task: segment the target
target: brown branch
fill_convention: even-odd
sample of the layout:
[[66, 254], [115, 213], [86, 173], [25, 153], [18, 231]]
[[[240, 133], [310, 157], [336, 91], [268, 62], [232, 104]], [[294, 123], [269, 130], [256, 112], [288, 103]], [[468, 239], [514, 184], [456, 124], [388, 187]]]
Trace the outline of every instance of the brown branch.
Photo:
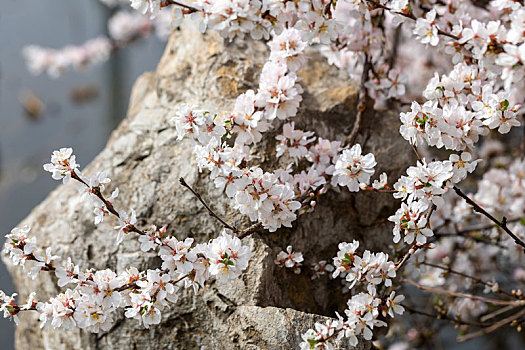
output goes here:
[[227, 223], [214, 212], [206, 203], [202, 198], [199, 193], [196, 192], [192, 187], [187, 184], [185, 180], [181, 177], [179, 180], [182, 186], [183, 186], [190, 190], [194, 196], [198, 199], [208, 212], [210, 216], [211, 216], [218, 220], [224, 227], [238, 234], [239, 230], [233, 226], [232, 226]]
[[417, 150], [416, 146], [411, 142], [409, 142], [413, 150], [416, 155], [416, 156], [420, 162], [422, 162], [422, 158]]
[[502, 248], [508, 248], [508, 247], [496, 242], [494, 242], [488, 238], [475, 236], [471, 234], [466, 234], [446, 233], [438, 233], [431, 237], [435, 239], [430, 242], [434, 242], [442, 238], [460, 237], [466, 239], [470, 239], [477, 243], [482, 243], [484, 244], [496, 246]]
[[[475, 283], [478, 283], [492, 288], [495, 284], [488, 282], [481, 279], [453, 269], [449, 266], [444, 266], [436, 264], [430, 263], [424, 261], [420, 264], [425, 265], [431, 267], [440, 269], [447, 272], [448, 273], [457, 275], [471, 280]], [[518, 297], [518, 296], [501, 289], [498, 286], [498, 291], [496, 291], [513, 298], [519, 299], [523, 299], [523, 297]]]
[[171, 5], [175, 5], [184, 8], [189, 13], [197, 12], [201, 10], [186, 4], [182, 3], [178, 1], [172, 0], [162, 0], [161, 3], [161, 7], [165, 7]]
[[[498, 225], [491, 224], [489, 225], [482, 225], [474, 226], [461, 230], [459, 230], [453, 233], [439, 233], [439, 235], [447, 236], [448, 235], [462, 235], [473, 232], [478, 231], [482, 231], [492, 229], [496, 227]], [[521, 221], [523, 219], [520, 217], [517, 218], [509, 219], [508, 218], [507, 223], [512, 223]]]
[[422, 315], [430, 318], [448, 320], [453, 322], [457, 324], [464, 325], [480, 327], [486, 326], [484, 324], [480, 323], [473, 323], [465, 321], [452, 317], [451, 317], [446, 314], [434, 314], [427, 312], [419, 310], [414, 309], [404, 304], [399, 304], [408, 311], [410, 313]]
[[520, 153], [522, 157], [525, 155], [525, 125], [523, 128], [523, 132], [522, 132], [520, 148]]
[[458, 196], [462, 197], [467, 203], [473, 207], [474, 211], [479, 213], [485, 216], [506, 232], [514, 241], [517, 244], [525, 248], [525, 243], [510, 230], [507, 226], [507, 218], [504, 216], [501, 222], [475, 202], [464, 193], [455, 185], [453, 188]]
[[457, 336], [457, 342], [462, 342], [470, 340], [475, 338], [481, 336], [488, 334], [500, 328], [505, 325], [510, 323], [520, 318], [525, 315], [525, 309], [522, 310], [490, 326], [469, 334]]
[[[145, 281], [147, 277], [143, 277], [133, 282], [128, 283], [120, 287], [113, 289], [113, 291], [121, 292], [130, 289], [135, 289], [137, 286], [137, 281]], [[175, 280], [171, 280], [166, 283], [168, 283], [175, 284], [190, 276], [190, 274], [186, 274]], [[168, 270], [163, 270], [166, 271]]]
[[[378, 8], [386, 10], [394, 14], [397, 14], [410, 19], [417, 21], [418, 18], [414, 15], [412, 11], [408, 12], [401, 12], [395, 11], [387, 6], [383, 5], [376, 1], [370, 0], [366, 0], [367, 2], [376, 8]], [[436, 26], [439, 35], [445, 36], [455, 40], [458, 41], [461, 39], [458, 36], [451, 34], [440, 29]]]
[[396, 270], [399, 270], [413, 254], [423, 247], [420, 245], [414, 245], [414, 246], [410, 248], [406, 254], [404, 255], [400, 261], [396, 262], [395, 266]]
[[254, 233], [261, 228], [262, 228], [262, 224], [260, 223], [256, 223], [241, 231], [237, 232], [237, 237], [240, 239], [242, 239]]
[[497, 305], [513, 305], [517, 306], [521, 305], [525, 305], [524, 301], [511, 301], [495, 299], [469, 294], [466, 293], [456, 292], [440, 289], [425, 286], [418, 283], [414, 281], [407, 279], [402, 279], [402, 282], [412, 285], [416, 287], [421, 290], [426, 291], [433, 293], [447, 295], [457, 297], [465, 298], [482, 301], [490, 304]]
[[347, 145], [352, 145], [356, 139], [361, 123], [362, 115], [366, 108], [366, 103], [367, 89], [365, 85], [368, 80], [369, 73], [371, 68], [370, 58], [367, 52], [364, 52], [365, 60], [361, 77], [360, 88], [358, 99], [356, 116], [354, 122], [353, 127], [349, 135], [344, 139], [343, 143], [343, 147]]
[[394, 40], [392, 46], [392, 50], [388, 60], [388, 63], [389, 69], [393, 69], [394, 66], [397, 58], [400, 41], [401, 35], [402, 22], [398, 27], [397, 25], [394, 35]]
[[[27, 260], [33, 261], [41, 263], [44, 263], [45, 266], [42, 266], [41, 269], [43, 271], [55, 271], [56, 269], [55, 267], [50, 264], [44, 262], [39, 260], [35, 257], [33, 253], [29, 253], [31, 254], [25, 255], [25, 256]], [[22, 249], [23, 251], [23, 248]]]
[[[74, 180], [78, 181], [83, 184], [90, 189], [90, 192], [98, 197], [103, 203], [109, 212], [120, 220], [122, 220], [119, 213], [117, 212], [112, 203], [107, 200], [101, 193], [99, 188], [94, 188], [88, 185], [82, 178], [78, 176], [74, 170], [71, 170], [71, 176]], [[146, 231], [140, 230], [136, 226], [132, 225], [127, 225], [127, 231], [134, 232], [140, 235], [147, 235]], [[160, 245], [169, 247], [171, 249], [162, 239]]]

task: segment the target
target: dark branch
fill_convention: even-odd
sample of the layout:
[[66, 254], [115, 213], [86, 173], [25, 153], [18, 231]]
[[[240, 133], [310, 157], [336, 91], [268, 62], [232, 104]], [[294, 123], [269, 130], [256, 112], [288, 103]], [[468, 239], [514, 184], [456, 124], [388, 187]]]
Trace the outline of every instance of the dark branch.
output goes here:
[[196, 8], [186, 4], [182, 3], [178, 1], [172, 0], [162, 0], [161, 3], [161, 7], [165, 7], [170, 5], [174, 5], [179, 6], [183, 8], [189, 13], [197, 12], [200, 10]]
[[[436, 264], [425, 262], [420, 263], [424, 265], [442, 270], [449, 274], [454, 274], [471, 280], [475, 283], [481, 284], [491, 288], [495, 285], [479, 278], [453, 269], [449, 266], [444, 266]], [[500, 290], [499, 286], [497, 291], [510, 297], [520, 299], [524, 298], [501, 289]]]
[[199, 200], [208, 212], [210, 216], [211, 216], [218, 220], [224, 227], [225, 228], [230, 230], [234, 232], [235, 233], [239, 233], [238, 229], [232, 226], [227, 223], [214, 212], [206, 203], [202, 198], [199, 193], [198, 193], [191, 187], [187, 184], [185, 180], [181, 177], [179, 180], [182, 186], [183, 186], [190, 190], [195, 197]]
[[427, 312], [414, 309], [410, 307], [405, 304], [401, 304], [401, 306], [405, 308], [409, 313], [416, 314], [424, 316], [435, 319], [439, 319], [448, 320], [454, 322], [455, 324], [466, 325], [481, 327], [485, 326], [484, 324], [478, 323], [472, 323], [468, 322], [455, 318], [449, 316], [445, 314], [439, 313], [440, 314], [435, 314]]
[[464, 193], [457, 186], [453, 186], [454, 189], [457, 195], [463, 198], [467, 203], [473, 207], [474, 211], [479, 213], [485, 216], [492, 221], [504, 231], [513, 239], [515, 243], [525, 248], [525, 243], [508, 228], [507, 223], [507, 218], [503, 217], [502, 221], [500, 221], [481, 207]]
[[[369, 4], [376, 8], [378, 8], [386, 10], [392, 13], [397, 14], [415, 21], [418, 19], [411, 11], [406, 13], [404, 12], [399, 12], [395, 11], [388, 7], [379, 3], [379, 2], [371, 0], [366, 0]], [[448, 37], [457, 41], [461, 38], [457, 36], [449, 33], [437, 28], [438, 34], [444, 36]]]

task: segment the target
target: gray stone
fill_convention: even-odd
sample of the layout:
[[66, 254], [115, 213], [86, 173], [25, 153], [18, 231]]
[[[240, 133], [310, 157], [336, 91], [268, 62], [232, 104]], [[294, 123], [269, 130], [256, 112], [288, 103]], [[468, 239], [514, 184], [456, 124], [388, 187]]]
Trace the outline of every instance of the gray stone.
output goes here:
[[[391, 251], [391, 226], [385, 221], [398, 205], [388, 194], [354, 193], [330, 191], [320, 199], [315, 211], [298, 219], [292, 229], [281, 229], [274, 233], [259, 232], [245, 239], [255, 253], [250, 265], [241, 278], [232, 282], [213, 282], [195, 295], [192, 291], [184, 291], [179, 301], [165, 314], [160, 325], [147, 329], [119, 313], [115, 326], [108, 333], [92, 335], [78, 330], [68, 332], [38, 327], [37, 313], [23, 314], [16, 332], [16, 347], [20, 349], [296, 349], [302, 332], [344, 308], [348, 295], [342, 294], [339, 282], [323, 278], [312, 281], [307, 274], [296, 275], [276, 266], [273, 261], [277, 252], [290, 244], [303, 253], [308, 264], [335, 256], [338, 242], [358, 239], [366, 249]], [[83, 172], [89, 176], [104, 169], [112, 180], [107, 193], [118, 186], [121, 193], [116, 204], [117, 208], [136, 209], [140, 227], [168, 224], [168, 232], [181, 239], [190, 236], [202, 243], [220, 234], [220, 226], [178, 181], [181, 176], [201, 194], [208, 203], [229, 222], [241, 228], [251, 224], [233, 208], [227, 197], [214, 188], [206, 173], [200, 174], [192, 157], [191, 141], [176, 141], [176, 131], [168, 126], [167, 120], [178, 103], [194, 103], [214, 110], [229, 109], [240, 92], [257, 87], [258, 75], [269, 51], [262, 42], [242, 41], [225, 42], [214, 33], [200, 35], [191, 25], [173, 33], [156, 71], [143, 74], [137, 81], [133, 90], [127, 117], [113, 133], [106, 147]], [[58, 186], [21, 224], [31, 224], [40, 244], [57, 248], [62, 257], [69, 256], [83, 268], [112, 268], [119, 272], [130, 266], [144, 269], [159, 267], [159, 259], [153, 254], [140, 253], [137, 237], [131, 233], [118, 248], [115, 243], [114, 220], [108, 217], [100, 226], [93, 225], [92, 204], [80, 202], [75, 184]], [[303, 103], [295, 121], [298, 127], [314, 131], [323, 138], [340, 139], [351, 129], [355, 115], [356, 85], [312, 50], [308, 64], [300, 73], [305, 90]], [[369, 104], [356, 142], [361, 143], [365, 152], [374, 152], [378, 163], [376, 176], [385, 171], [391, 180], [397, 178], [413, 160], [411, 149], [398, 133], [399, 119], [395, 112], [374, 113]], [[34, 281], [28, 279], [20, 268], [11, 266], [10, 270], [22, 299], [35, 290], [42, 301], [59, 293], [54, 276], [43, 273]], [[272, 131], [257, 146], [264, 168], [276, 168], [274, 137], [277, 131]], [[359, 349], [369, 348], [370, 344], [362, 342]]]

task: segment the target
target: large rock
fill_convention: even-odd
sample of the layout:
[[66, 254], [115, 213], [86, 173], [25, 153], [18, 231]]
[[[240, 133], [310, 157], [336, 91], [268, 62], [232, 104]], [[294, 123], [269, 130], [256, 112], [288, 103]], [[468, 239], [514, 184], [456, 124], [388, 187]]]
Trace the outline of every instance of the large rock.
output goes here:
[[[358, 239], [369, 250], [390, 250], [391, 228], [385, 221], [397, 205], [389, 195], [366, 193], [351, 194], [343, 190], [338, 193], [331, 191], [320, 200], [314, 212], [299, 218], [292, 229], [282, 229], [274, 233], [260, 232], [244, 240], [251, 246], [254, 255], [246, 274], [230, 283], [212, 283], [195, 295], [192, 291], [184, 291], [180, 301], [165, 314], [160, 325], [147, 329], [120, 314], [114, 327], [107, 333], [92, 335], [78, 330], [69, 332], [38, 327], [37, 313], [23, 314], [15, 335], [17, 349], [295, 349], [300, 341], [300, 334], [324, 318], [344, 309], [347, 295], [342, 295], [339, 282], [323, 278], [312, 281], [307, 274], [297, 275], [276, 266], [273, 261], [277, 252], [290, 244], [303, 253], [307, 263], [330, 259], [336, 252], [338, 242]], [[229, 221], [242, 228], [250, 223], [231, 207], [231, 200], [214, 188], [206, 173], [199, 174], [192, 156], [191, 141], [177, 141], [175, 129], [168, 127], [167, 120], [176, 105], [183, 102], [219, 110], [231, 107], [237, 95], [248, 89], [256, 89], [260, 70], [268, 54], [266, 46], [259, 42], [243, 41], [225, 42], [212, 32], [202, 36], [191, 26], [173, 34], [156, 72], [143, 74], [135, 84], [127, 117], [114, 132], [106, 147], [84, 171], [88, 176], [104, 169], [112, 179], [109, 191], [118, 185], [120, 192], [116, 207], [136, 210], [140, 227], [168, 224], [169, 233], [181, 238], [192, 236], [198, 243], [220, 234], [220, 225], [211, 218], [196, 199], [177, 182], [181, 175], [203, 195], [206, 201]], [[140, 253], [137, 237], [131, 233], [120, 246], [116, 246], [112, 219], [107, 218], [100, 226], [93, 225], [92, 204], [80, 202], [76, 185], [60, 185], [20, 224], [31, 224], [40, 244], [57, 247], [62, 257], [69, 256], [83, 268], [111, 268], [120, 271], [130, 266], [143, 269], [159, 267], [159, 259], [153, 254]], [[340, 139], [352, 128], [357, 86], [313, 52], [309, 63], [300, 73], [305, 90], [303, 104], [295, 120], [298, 127], [314, 131], [323, 138]], [[412, 160], [410, 147], [398, 134], [398, 116], [392, 112], [378, 113], [366, 112], [358, 138], [365, 152], [373, 152], [378, 162], [376, 176], [384, 170], [394, 180]], [[34, 281], [29, 280], [21, 268], [10, 268], [22, 299], [33, 290], [42, 301], [57, 294], [56, 278], [43, 273]], [[270, 169], [275, 165], [275, 132], [269, 132], [257, 147], [263, 164]], [[360, 349], [370, 345], [363, 342]]]

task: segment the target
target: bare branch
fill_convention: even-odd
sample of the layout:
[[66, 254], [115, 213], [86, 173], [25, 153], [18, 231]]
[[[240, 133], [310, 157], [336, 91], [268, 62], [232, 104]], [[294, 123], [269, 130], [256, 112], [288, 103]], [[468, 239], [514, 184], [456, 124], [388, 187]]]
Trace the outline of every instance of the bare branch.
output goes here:
[[488, 334], [520, 318], [525, 315], [525, 309], [523, 309], [518, 312], [502, 320], [497, 322], [490, 326], [482, 329], [479, 331], [472, 333], [458, 336], [457, 339], [458, 342], [462, 342], [470, 340], [474, 338]]
[[506, 232], [514, 241], [517, 244], [525, 248], [525, 242], [524, 242], [508, 228], [507, 223], [508, 222], [506, 217], [503, 217], [501, 222], [492, 215], [485, 210], [479, 205], [470, 198], [456, 186], [452, 187], [455, 190], [456, 194], [463, 198], [467, 203], [473, 207], [474, 211], [479, 213], [485, 216]]
[[[491, 288], [495, 285], [494, 284], [483, 280], [474, 276], [472, 276], [462, 272], [454, 270], [449, 266], [444, 266], [436, 264], [425, 262], [420, 263], [424, 265], [431, 267], [440, 269], [446, 272], [446, 273], [453, 274], [472, 280], [474, 283], [478, 283], [487, 286]], [[500, 290], [499, 286], [497, 292], [499, 292], [513, 298], [519, 299], [523, 299], [523, 297], [519, 297], [518, 295], [513, 295], [513, 294], [501, 289]]]
[[233, 226], [232, 226], [227, 223], [214, 212], [206, 203], [202, 198], [199, 193], [196, 192], [192, 187], [187, 184], [185, 180], [181, 177], [179, 180], [182, 186], [183, 186], [190, 190], [195, 197], [199, 200], [208, 212], [210, 216], [211, 216], [218, 220], [224, 227], [238, 234], [239, 230]]
[[197, 12], [200, 10], [196, 8], [178, 1], [172, 0], [162, 0], [161, 3], [161, 7], [165, 7], [171, 5], [175, 5], [183, 8], [189, 13]]
[[456, 292], [440, 289], [425, 286], [417, 283], [417, 282], [407, 279], [401, 280], [406, 283], [414, 286], [421, 290], [422, 290], [438, 294], [447, 295], [457, 297], [465, 298], [482, 301], [490, 304], [497, 305], [512, 305], [516, 306], [525, 305], [525, 302], [520, 300], [511, 301], [488, 298], [471, 294], [462, 293], [460, 292]]
[[422, 315], [430, 318], [448, 320], [461, 325], [466, 325], [479, 327], [483, 327], [484, 325], [480, 323], [473, 323], [465, 321], [453, 317], [447, 316], [449, 315], [438, 313], [440, 314], [434, 314], [427, 312], [419, 310], [414, 309], [410, 307], [405, 304], [401, 304], [401, 306], [411, 313], [416, 314]]

